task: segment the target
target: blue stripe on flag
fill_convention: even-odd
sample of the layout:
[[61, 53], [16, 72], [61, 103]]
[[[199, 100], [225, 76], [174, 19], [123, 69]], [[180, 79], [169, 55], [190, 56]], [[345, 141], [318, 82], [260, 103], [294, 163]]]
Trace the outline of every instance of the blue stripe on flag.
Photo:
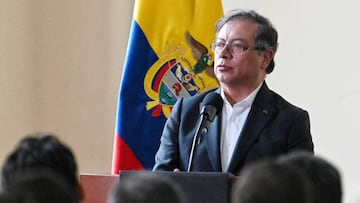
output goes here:
[[164, 116], [156, 117], [151, 116], [152, 110], [146, 111], [146, 102], [151, 99], [146, 94], [144, 88], [144, 80], [146, 73], [151, 66], [159, 59], [150, 46], [144, 33], [136, 22], [137, 21], [133, 21], [131, 30], [126, 59], [121, 82], [119, 97], [117, 124], [117, 132], [132, 150], [145, 169], [151, 169], [154, 163], [154, 157], [160, 143], [161, 133], [166, 119]]

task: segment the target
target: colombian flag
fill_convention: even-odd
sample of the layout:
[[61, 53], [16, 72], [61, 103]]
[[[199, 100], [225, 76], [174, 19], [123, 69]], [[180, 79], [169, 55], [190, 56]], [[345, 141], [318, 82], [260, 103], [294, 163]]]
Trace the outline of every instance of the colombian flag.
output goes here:
[[172, 107], [179, 98], [196, 95], [204, 91], [219, 87], [213, 73], [213, 54], [209, 47], [215, 36], [215, 21], [223, 15], [222, 0], [136, 0], [135, 5], [128, 46], [119, 92], [112, 167], [112, 174], [118, 174], [120, 170], [144, 170], [153, 168], [155, 154], [159, 146], [162, 130], [165, 122], [171, 112]]

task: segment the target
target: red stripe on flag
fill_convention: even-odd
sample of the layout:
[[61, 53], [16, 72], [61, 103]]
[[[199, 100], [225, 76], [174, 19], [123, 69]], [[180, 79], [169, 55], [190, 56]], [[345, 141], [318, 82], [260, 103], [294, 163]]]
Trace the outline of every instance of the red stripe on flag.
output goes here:
[[163, 66], [160, 70], [158, 74], [154, 80], [154, 91], [158, 92], [159, 90], [160, 85], [162, 80], [164, 76], [172, 66], [174, 66], [175, 63], [176, 65], [176, 60], [172, 60], [170, 61], [163, 65]]
[[130, 148], [128, 146], [121, 137], [121, 136], [117, 135], [116, 137], [115, 135], [114, 150], [113, 161], [112, 170], [112, 174], [119, 174], [120, 169], [121, 170], [144, 170], [144, 168]]

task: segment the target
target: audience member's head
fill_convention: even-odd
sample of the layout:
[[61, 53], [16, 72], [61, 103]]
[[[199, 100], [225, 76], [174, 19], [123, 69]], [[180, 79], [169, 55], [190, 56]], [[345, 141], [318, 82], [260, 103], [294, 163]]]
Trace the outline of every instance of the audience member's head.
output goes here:
[[262, 160], [264, 161], [259, 161], [245, 167], [239, 175], [239, 179], [234, 184], [231, 195], [232, 203], [307, 203], [311, 203], [312, 199], [311, 184], [303, 172], [292, 166], [280, 164], [272, 160]]
[[179, 185], [171, 179], [163, 175], [151, 172], [147, 172], [143, 172], [134, 174], [119, 181], [119, 183], [115, 185], [109, 195], [107, 203], [171, 203], [184, 203], [187, 201]]
[[69, 147], [56, 138], [56, 136], [49, 134], [38, 134], [36, 135], [30, 135], [22, 139], [10, 154], [5, 161], [2, 168], [2, 176], [1, 180], [3, 189], [6, 189], [8, 185], [10, 185], [17, 174], [25, 172], [29, 170], [51, 169], [52, 170], [65, 178], [69, 184], [69, 186], [74, 188], [75, 194], [80, 200], [82, 198], [82, 194], [79, 185], [78, 179], [77, 166], [74, 155]]
[[2, 202], [11, 203], [74, 203], [80, 203], [79, 199], [74, 195], [73, 188], [69, 187], [69, 183], [61, 176], [50, 169], [38, 169], [34, 170], [30, 169], [21, 173], [14, 174], [12, 181], [7, 186], [2, 195]]
[[342, 189], [341, 176], [339, 172], [336, 167], [329, 162], [324, 159], [307, 152], [303, 151], [299, 151], [279, 157], [279, 163], [295, 166], [304, 171], [309, 178], [313, 185], [314, 193], [314, 202], [319, 203], [342, 203]]

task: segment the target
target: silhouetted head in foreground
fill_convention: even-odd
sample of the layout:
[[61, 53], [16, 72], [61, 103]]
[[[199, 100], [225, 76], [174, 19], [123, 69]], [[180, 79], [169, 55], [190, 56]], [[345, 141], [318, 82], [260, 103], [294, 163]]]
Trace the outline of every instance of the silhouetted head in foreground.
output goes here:
[[246, 167], [244, 169], [240, 174], [239, 180], [235, 183], [232, 192], [232, 203], [308, 203], [312, 203], [312, 198], [311, 185], [308, 179], [303, 172], [299, 170], [295, 167], [284, 165], [271, 161], [266, 160], [257, 162]]
[[5, 189], [12, 183], [16, 176], [29, 170], [35, 170], [49, 169], [61, 176], [66, 180], [69, 186], [73, 188], [74, 194], [80, 200], [82, 197], [82, 193], [79, 186], [76, 160], [70, 148], [59, 140], [55, 135], [49, 134], [38, 134], [27, 136], [20, 141], [15, 148], [6, 159], [2, 168], [2, 187]]
[[185, 196], [182, 191], [179, 185], [171, 179], [167, 177], [160, 174], [148, 172], [143, 172], [141, 173], [137, 173], [131, 176], [125, 178], [121, 180], [118, 184], [114, 186], [109, 196], [107, 203], [171, 203], [185, 203], [186, 201]]
[[14, 174], [11, 181], [3, 192], [1, 198], [0, 203], [62, 203], [78, 203], [80, 202], [77, 196], [74, 195], [74, 188], [70, 187], [67, 181], [59, 174], [54, 172], [50, 169], [42, 169], [34, 170], [30, 169], [21, 173]]
[[328, 161], [320, 157], [304, 151], [299, 151], [279, 157], [279, 163], [294, 166], [305, 172], [308, 177], [313, 185], [314, 194], [314, 198], [316, 203], [342, 203], [342, 189], [341, 176], [337, 168]]

